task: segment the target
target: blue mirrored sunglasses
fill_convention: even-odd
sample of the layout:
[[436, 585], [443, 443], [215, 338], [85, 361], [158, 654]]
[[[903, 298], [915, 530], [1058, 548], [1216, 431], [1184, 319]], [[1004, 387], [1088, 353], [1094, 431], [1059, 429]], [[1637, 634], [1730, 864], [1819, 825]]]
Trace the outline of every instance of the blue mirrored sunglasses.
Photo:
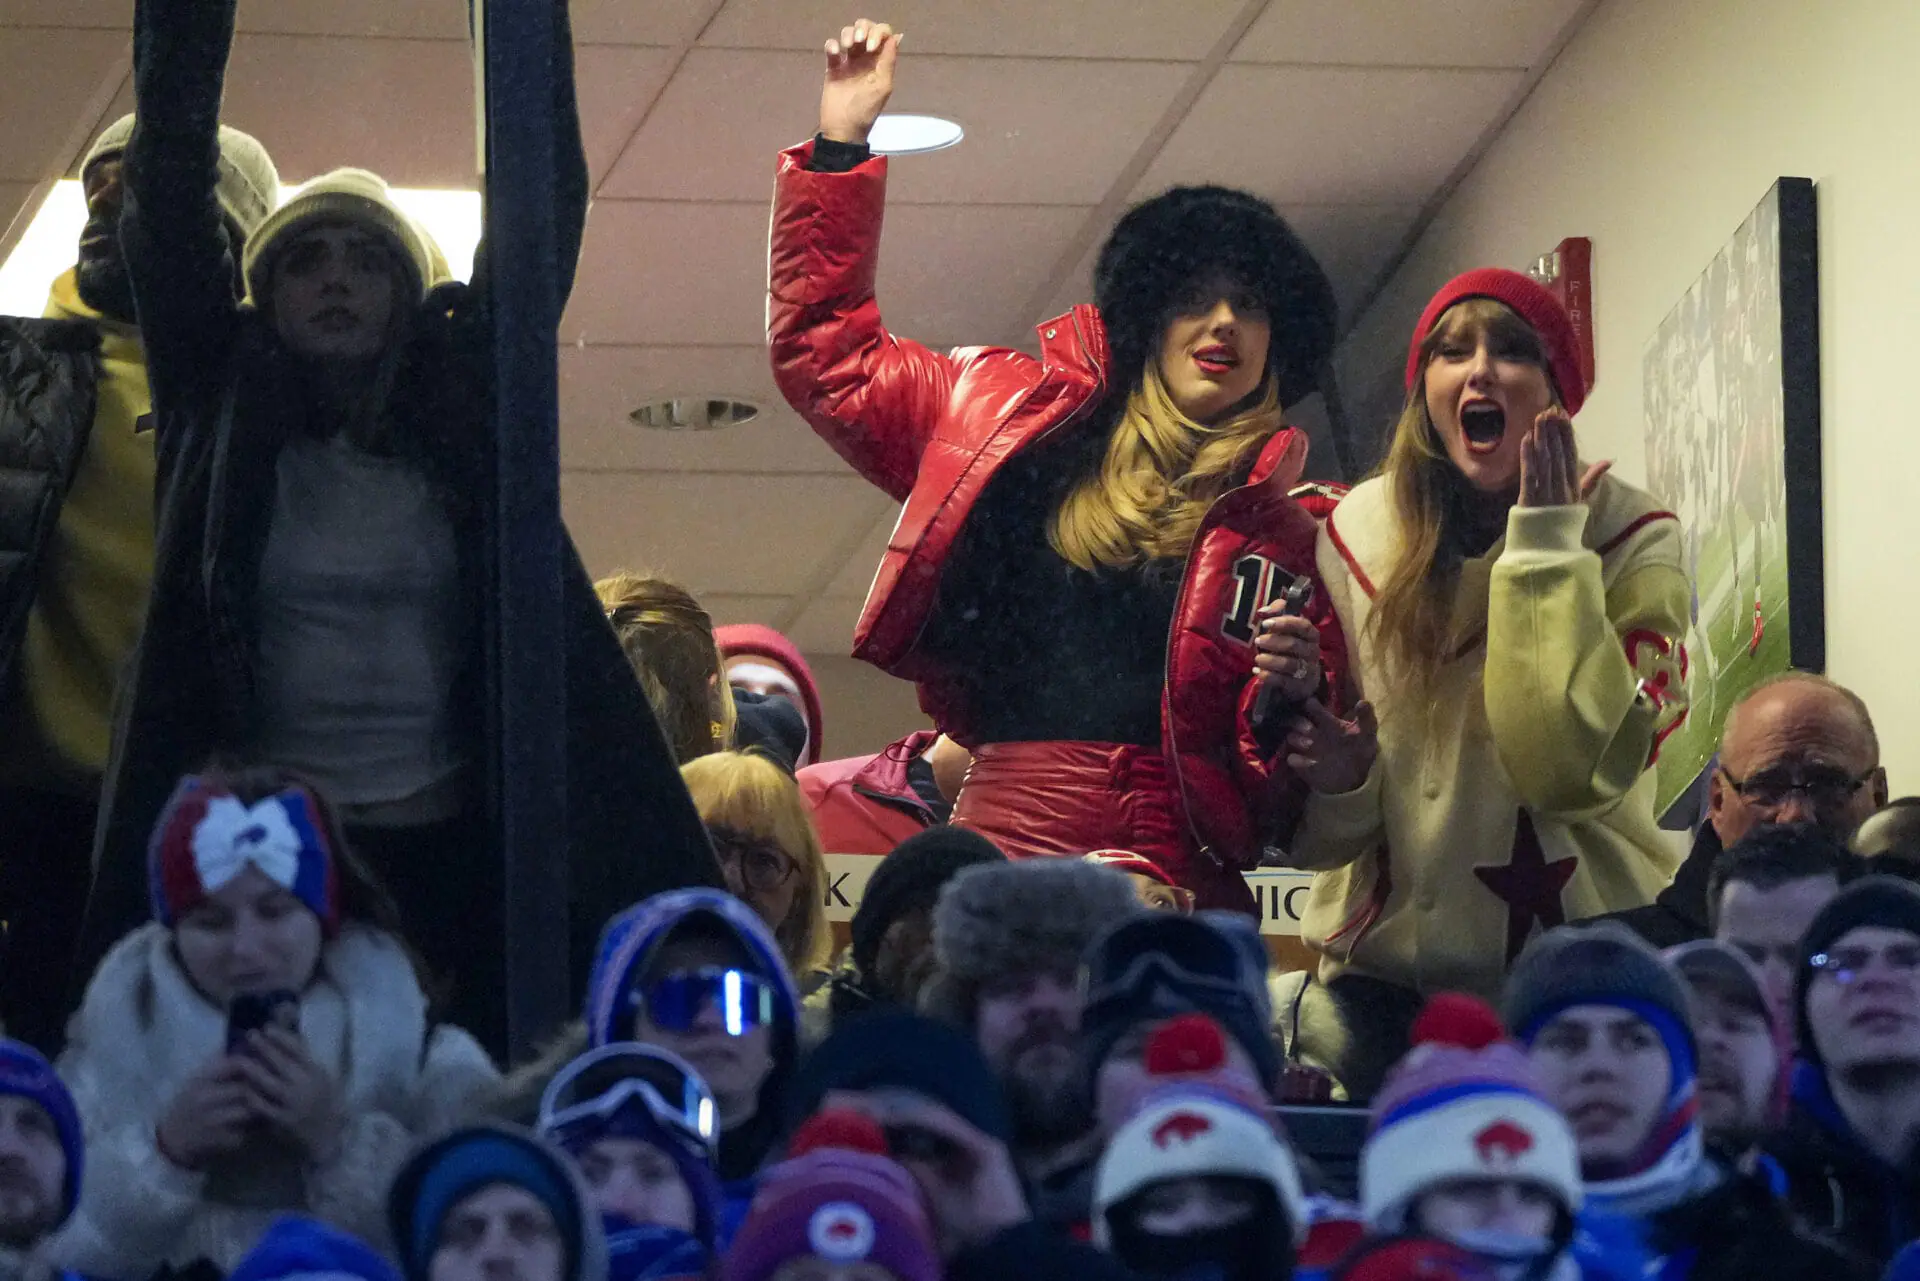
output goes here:
[[775, 986], [759, 976], [738, 968], [709, 967], [672, 973], [652, 980], [638, 982], [629, 990], [629, 1007], [659, 1029], [682, 1033], [692, 1031], [704, 1010], [710, 1007], [719, 1013], [725, 1032], [738, 1037], [758, 1027], [772, 1025], [778, 1016]]

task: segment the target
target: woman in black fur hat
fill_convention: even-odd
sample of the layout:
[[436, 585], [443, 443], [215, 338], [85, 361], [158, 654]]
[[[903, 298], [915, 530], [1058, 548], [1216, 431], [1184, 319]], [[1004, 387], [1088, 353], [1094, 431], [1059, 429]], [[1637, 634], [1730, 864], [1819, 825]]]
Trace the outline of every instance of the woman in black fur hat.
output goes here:
[[[1252, 720], [1261, 684], [1292, 702], [1339, 683], [1344, 645], [1318, 591], [1299, 620], [1279, 618], [1277, 603], [1292, 585], [1312, 589], [1314, 518], [1289, 494], [1304, 468], [1305, 434], [1285, 425], [1284, 406], [1311, 392], [1332, 344], [1334, 305], [1325, 273], [1266, 201], [1223, 187], [1176, 188], [1123, 217], [1098, 259], [1096, 302], [1040, 327], [1041, 359], [1008, 349], [933, 350], [888, 333], [873, 302], [887, 163], [865, 141], [891, 91], [900, 37], [864, 19], [828, 42], [820, 137], [781, 156], [771, 237], [769, 331], [775, 375], [789, 401], [860, 473], [906, 505], [856, 633], [856, 655], [916, 684], [942, 730], [975, 752], [953, 821], [980, 830], [1015, 857], [1126, 848], [1154, 860], [1205, 906], [1255, 909], [1241, 876], [1296, 820], [1301, 788]], [[1257, 664], [1253, 641], [1263, 631], [1281, 639]]]

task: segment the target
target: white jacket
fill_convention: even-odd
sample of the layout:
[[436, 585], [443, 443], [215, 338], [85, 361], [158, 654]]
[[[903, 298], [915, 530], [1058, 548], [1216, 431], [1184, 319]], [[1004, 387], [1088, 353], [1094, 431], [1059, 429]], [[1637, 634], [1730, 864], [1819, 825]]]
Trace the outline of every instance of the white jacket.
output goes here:
[[58, 1069], [75, 1096], [86, 1134], [86, 1164], [79, 1210], [46, 1249], [56, 1264], [96, 1276], [145, 1277], [162, 1264], [184, 1265], [204, 1256], [225, 1273], [256, 1243], [274, 1217], [289, 1212], [308, 1214], [380, 1246], [385, 1240], [384, 1198], [393, 1176], [417, 1143], [464, 1121], [500, 1077], [484, 1050], [462, 1029], [428, 1025], [426, 999], [400, 943], [383, 932], [350, 924], [324, 949], [318, 975], [301, 996], [300, 1031], [312, 1055], [334, 1079], [346, 1123], [338, 1157], [326, 1167], [311, 1167], [278, 1145], [258, 1144], [226, 1163], [195, 1174], [176, 1166], [156, 1149], [155, 1127], [185, 1081], [224, 1049], [226, 1015], [190, 985], [163, 927], [150, 923], [121, 940], [100, 964], [73, 1025]]

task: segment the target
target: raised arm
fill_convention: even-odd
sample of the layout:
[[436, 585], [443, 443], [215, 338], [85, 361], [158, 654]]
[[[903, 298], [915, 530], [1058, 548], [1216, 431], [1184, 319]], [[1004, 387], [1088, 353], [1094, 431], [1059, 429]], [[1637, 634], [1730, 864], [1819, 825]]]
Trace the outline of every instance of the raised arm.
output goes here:
[[867, 135], [891, 94], [900, 38], [884, 25], [862, 21], [828, 42], [819, 139], [781, 154], [770, 231], [767, 331], [774, 376], [784, 396], [822, 438], [866, 478], [899, 501], [908, 497], [924, 451], [953, 389], [956, 365], [947, 356], [892, 334], [884, 327], [874, 296], [884, 204], [886, 161], [868, 152]]
[[[568, 0], [553, 0], [555, 32], [551, 69], [553, 141], [555, 176], [554, 208], [556, 317], [565, 310], [575, 281], [590, 199], [590, 178], [582, 136], [576, 88], [573, 43]], [[489, 297], [489, 239], [484, 234], [474, 257], [473, 289], [483, 304]], [[481, 0], [469, 0], [470, 7]]]
[[[1493, 570], [1489, 606], [1485, 695], [1491, 731], [1509, 777], [1529, 809], [1558, 818], [1576, 818], [1603, 812], [1619, 801], [1650, 764], [1660, 733], [1679, 716], [1678, 647], [1686, 626], [1689, 592], [1681, 564], [1677, 521], [1661, 512], [1641, 518], [1605, 553], [1621, 565], [1607, 583], [1601, 553], [1584, 545], [1590, 509], [1584, 499], [1597, 477], [1576, 489], [1569, 487], [1574, 467], [1570, 424], [1542, 424], [1541, 465], [1562, 478], [1547, 501], [1530, 503], [1524, 470], [1521, 501], [1510, 513], [1507, 544]], [[1662, 686], [1656, 670], [1663, 654], [1676, 670]]]
[[125, 198], [121, 234], [146, 350], [154, 403], [163, 412], [198, 393], [223, 386], [239, 308], [234, 295], [234, 251], [216, 195], [219, 163], [219, 123], [226, 66], [232, 42], [237, 0], [136, 0], [134, 64], [137, 121], [124, 159]]

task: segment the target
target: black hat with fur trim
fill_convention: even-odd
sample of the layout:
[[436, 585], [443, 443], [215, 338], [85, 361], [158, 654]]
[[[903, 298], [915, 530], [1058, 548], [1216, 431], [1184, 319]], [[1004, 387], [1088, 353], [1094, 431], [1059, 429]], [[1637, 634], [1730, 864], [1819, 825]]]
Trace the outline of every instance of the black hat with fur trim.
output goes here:
[[1107, 330], [1117, 385], [1130, 386], [1155, 353], [1166, 318], [1183, 291], [1219, 272], [1249, 288], [1263, 304], [1272, 325], [1269, 366], [1278, 377], [1281, 403], [1291, 405], [1316, 390], [1321, 368], [1333, 351], [1337, 305], [1327, 276], [1309, 249], [1269, 203], [1245, 191], [1212, 185], [1175, 187], [1133, 209], [1120, 219], [1100, 252], [1094, 273], [1095, 301]]
[[937, 972], [922, 994], [921, 1008], [926, 1013], [970, 1029], [980, 988], [1002, 977], [1050, 971], [1077, 972], [1089, 944], [1115, 922], [1143, 911], [1126, 876], [1109, 868], [1077, 859], [1040, 857], [1003, 863], [980, 864], [960, 871], [944, 888], [934, 910], [933, 927]]

